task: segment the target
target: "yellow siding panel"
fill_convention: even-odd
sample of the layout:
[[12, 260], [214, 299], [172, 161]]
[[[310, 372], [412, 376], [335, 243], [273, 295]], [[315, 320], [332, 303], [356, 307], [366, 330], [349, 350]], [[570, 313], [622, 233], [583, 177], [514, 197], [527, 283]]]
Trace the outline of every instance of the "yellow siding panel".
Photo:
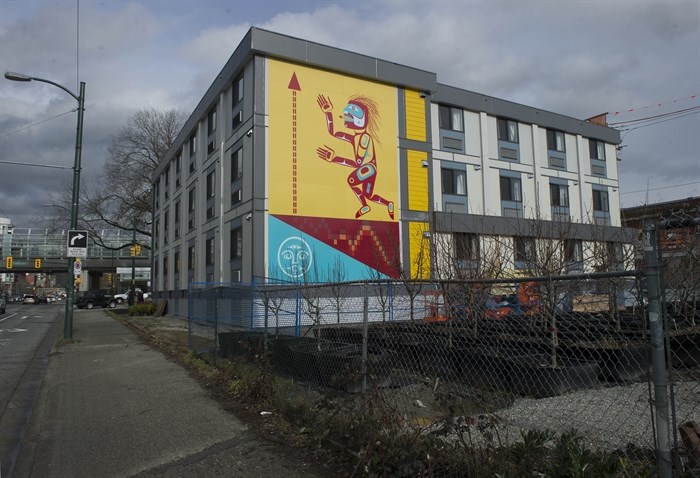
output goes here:
[[409, 230], [410, 264], [410, 277], [413, 279], [426, 279], [430, 278], [430, 241], [424, 236], [424, 232], [430, 231], [428, 223], [418, 222], [410, 222], [408, 230]]
[[406, 135], [407, 139], [425, 142], [427, 137], [426, 132], [426, 119], [425, 98], [420, 98], [420, 92], [412, 90], [405, 90], [405, 102], [406, 124]]
[[429, 203], [428, 182], [428, 168], [422, 167], [422, 161], [427, 160], [427, 153], [410, 150], [407, 153], [407, 169], [408, 191], [408, 210], [427, 212]]

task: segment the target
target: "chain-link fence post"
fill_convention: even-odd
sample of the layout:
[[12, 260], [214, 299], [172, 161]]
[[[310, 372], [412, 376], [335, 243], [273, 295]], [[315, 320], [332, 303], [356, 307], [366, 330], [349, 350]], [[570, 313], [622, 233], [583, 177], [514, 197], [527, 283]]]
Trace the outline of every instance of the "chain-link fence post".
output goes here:
[[264, 292], [264, 327], [263, 346], [263, 350], [266, 354], [268, 350], [268, 334], [269, 302], [269, 298], [266, 291]]
[[368, 294], [368, 287], [367, 283], [364, 283], [363, 290], [363, 318], [362, 341], [361, 361], [362, 365], [362, 392], [365, 393], [367, 389], [367, 364], [368, 342], [368, 317], [369, 313]]
[[659, 270], [657, 243], [657, 229], [653, 224], [647, 223], [643, 227], [644, 239], [645, 274], [647, 285], [649, 324], [650, 328], [652, 369], [654, 386], [654, 403], [656, 423], [656, 431], [657, 465], [660, 478], [672, 478], [672, 460], [670, 448], [668, 388], [668, 373], [666, 365], [666, 356], [661, 305], [660, 275]]

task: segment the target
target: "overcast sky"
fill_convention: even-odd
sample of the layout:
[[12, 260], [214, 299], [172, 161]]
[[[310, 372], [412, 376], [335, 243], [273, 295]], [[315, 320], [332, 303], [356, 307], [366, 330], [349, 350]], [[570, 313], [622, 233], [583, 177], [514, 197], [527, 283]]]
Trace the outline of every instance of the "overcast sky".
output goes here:
[[[623, 145], [618, 158], [622, 207], [700, 196], [700, 3], [696, 1], [458, 1], [364, 1], [278, 0], [227, 1], [209, 0], [75, 1], [0, 0], [0, 72], [14, 71], [54, 81], [77, 93], [79, 80], [87, 84], [81, 184], [94, 183], [103, 168], [108, 144], [130, 115], [141, 108], [181, 109], [189, 115], [249, 28], [255, 26], [435, 72], [438, 82], [582, 119], [607, 111], [622, 130]], [[0, 78], [0, 217], [9, 217], [16, 227], [38, 227], [50, 212], [51, 192], [72, 183], [77, 101], [57, 88], [41, 83], [19, 83]], [[65, 166], [61, 169], [11, 165], [7, 161]]]

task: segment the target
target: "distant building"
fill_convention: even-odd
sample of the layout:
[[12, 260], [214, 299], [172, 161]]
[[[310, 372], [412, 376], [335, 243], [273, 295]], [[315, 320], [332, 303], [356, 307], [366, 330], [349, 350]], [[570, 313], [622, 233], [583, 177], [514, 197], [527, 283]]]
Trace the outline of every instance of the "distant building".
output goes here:
[[691, 197], [685, 199], [625, 208], [621, 212], [621, 218], [624, 226], [641, 231], [645, 223], [650, 222], [657, 224], [662, 222], [667, 223], [668, 227], [659, 228], [659, 246], [664, 253], [678, 253], [687, 252], [693, 249], [700, 249], [700, 224], [688, 224], [688, 220], [695, 219], [700, 222], [700, 197]]
[[616, 147], [620, 142], [620, 132], [605, 126], [603, 117], [585, 121], [438, 83], [434, 73], [252, 27], [196, 107], [153, 176], [153, 296], [183, 301], [190, 282], [325, 281], [336, 279], [463, 277], [483, 268], [487, 251], [498, 251], [500, 265], [514, 275], [531, 273], [529, 265], [542, 241], [557, 242], [565, 273], [598, 270], [624, 262], [624, 246], [634, 235], [621, 227]]

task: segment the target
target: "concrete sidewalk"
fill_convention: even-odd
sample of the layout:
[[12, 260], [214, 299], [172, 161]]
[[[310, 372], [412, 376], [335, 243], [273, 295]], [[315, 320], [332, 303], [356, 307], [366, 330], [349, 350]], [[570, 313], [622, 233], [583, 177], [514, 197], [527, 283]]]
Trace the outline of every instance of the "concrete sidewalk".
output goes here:
[[205, 477], [323, 477], [332, 473], [295, 456], [293, 449], [267, 442], [248, 430], [247, 426], [208, 397], [199, 384], [182, 368], [141, 342], [133, 332], [102, 310], [75, 310], [73, 337], [77, 343], [57, 346], [50, 357], [39, 398], [12, 477], [127, 477], [132, 476]]

